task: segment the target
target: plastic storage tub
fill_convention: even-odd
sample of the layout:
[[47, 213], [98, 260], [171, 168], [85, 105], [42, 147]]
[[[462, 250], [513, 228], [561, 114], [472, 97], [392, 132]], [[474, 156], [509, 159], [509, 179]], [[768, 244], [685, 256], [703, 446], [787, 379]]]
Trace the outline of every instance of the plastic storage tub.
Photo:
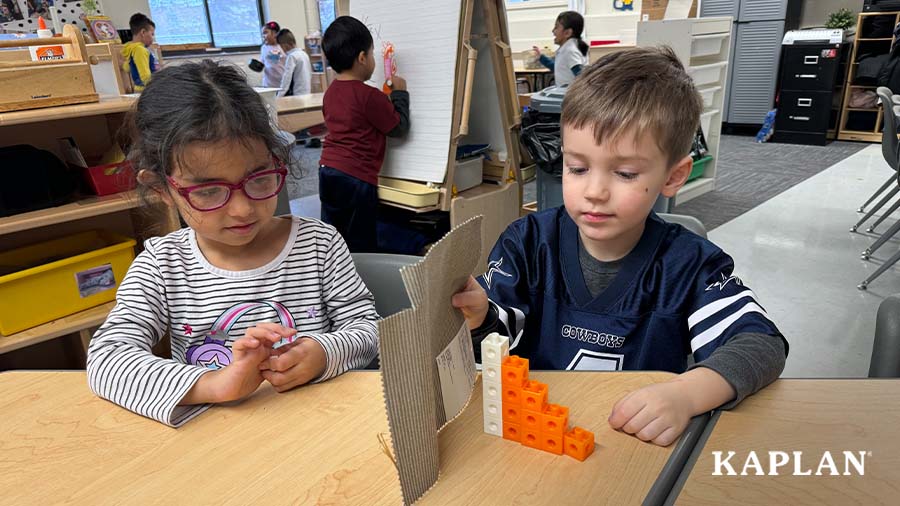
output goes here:
[[85, 182], [89, 188], [95, 195], [102, 196], [133, 190], [136, 185], [136, 179], [131, 165], [127, 160], [125, 162], [94, 166], [82, 169]]
[[440, 195], [440, 191], [429, 187], [424, 184], [392, 178], [379, 177], [378, 193], [378, 197], [383, 200], [415, 208], [434, 206], [439, 203]]
[[88, 231], [0, 253], [0, 275], [0, 308], [0, 334], [9, 335], [113, 300], [118, 286], [134, 258], [135, 240], [102, 231]]
[[697, 89], [702, 98], [703, 102], [703, 106], [705, 110], [711, 109], [714, 106], [716, 94], [720, 92], [723, 88], [720, 86], [714, 86], [712, 87]]
[[713, 156], [707, 156], [693, 162], [692, 169], [687, 181], [691, 181], [698, 178], [702, 176], [708, 163], [712, 160]]
[[458, 193], [482, 184], [484, 159], [480, 156], [470, 158], [461, 160], [456, 160], [456, 164], [453, 184]]
[[706, 65], [690, 66], [688, 69], [688, 73], [694, 81], [695, 85], [699, 87], [701, 86], [713, 84], [720, 84], [728, 62], [719, 62]]

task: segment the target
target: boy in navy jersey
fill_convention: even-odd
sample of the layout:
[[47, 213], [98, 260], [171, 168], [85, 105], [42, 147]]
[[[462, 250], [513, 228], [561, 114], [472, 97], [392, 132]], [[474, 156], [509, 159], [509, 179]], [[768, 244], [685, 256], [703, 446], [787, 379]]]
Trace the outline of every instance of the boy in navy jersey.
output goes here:
[[[638, 48], [609, 55], [588, 68], [577, 78], [565, 96], [561, 120], [564, 160], [563, 189], [564, 207], [538, 212], [513, 222], [499, 239], [490, 256], [487, 272], [454, 296], [452, 304], [463, 311], [476, 342], [494, 330], [511, 337], [510, 352], [528, 358], [535, 369], [598, 370], [660, 370], [678, 373], [671, 381], [650, 386], [628, 394], [615, 405], [608, 421], [614, 427], [665, 447], [676, 440], [693, 416], [721, 406], [729, 408], [776, 379], [784, 368], [788, 345], [751, 290], [732, 274], [733, 260], [715, 245], [677, 225], [665, 223], [651, 211], [658, 196], [673, 197], [684, 184], [693, 166], [689, 153], [702, 108], [701, 99], [679, 60], [669, 48]], [[695, 364], [688, 368], [688, 355], [693, 355]]]

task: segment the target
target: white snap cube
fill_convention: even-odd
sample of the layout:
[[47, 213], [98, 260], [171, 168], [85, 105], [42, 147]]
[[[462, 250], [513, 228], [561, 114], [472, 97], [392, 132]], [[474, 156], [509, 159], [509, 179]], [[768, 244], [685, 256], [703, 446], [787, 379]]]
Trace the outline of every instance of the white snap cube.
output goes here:
[[502, 421], [502, 416], [492, 417], [485, 415], [484, 418], [484, 433], [491, 434], [497, 436], [502, 437], [503, 432]]
[[483, 401], [484, 416], [488, 417], [502, 417], [502, 401], [492, 399], [484, 398]]
[[483, 365], [488, 364], [493, 364], [499, 366], [504, 358], [509, 355], [509, 338], [494, 332], [485, 337], [481, 344], [481, 361]]
[[497, 402], [502, 408], [502, 386], [500, 381], [494, 382], [483, 381], [483, 397], [485, 401], [489, 401], [488, 400]]
[[500, 383], [502, 379], [501, 366], [500, 364], [494, 364], [482, 363], [482, 377], [485, 382], [493, 382]]

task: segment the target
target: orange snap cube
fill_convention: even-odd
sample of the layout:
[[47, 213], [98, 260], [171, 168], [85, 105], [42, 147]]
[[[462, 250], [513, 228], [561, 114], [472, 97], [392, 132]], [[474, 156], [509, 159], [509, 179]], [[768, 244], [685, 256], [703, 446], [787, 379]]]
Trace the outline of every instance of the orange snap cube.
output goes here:
[[568, 420], [569, 408], [567, 407], [549, 403], [541, 414], [541, 422], [540, 431], [546, 434], [551, 435], [561, 436], [566, 432]]
[[564, 438], [561, 436], [544, 433], [540, 433], [541, 438], [540, 442], [542, 450], [558, 455], [563, 455], [563, 446]]
[[541, 436], [538, 431], [529, 429], [521, 428], [521, 443], [522, 445], [537, 449], [541, 449]]
[[503, 386], [510, 385], [521, 387], [528, 378], [528, 360], [515, 355], [511, 355], [503, 359], [501, 364], [502, 382]]
[[521, 424], [521, 408], [517, 405], [512, 405], [504, 404], [502, 411], [502, 418], [504, 422], [509, 422], [517, 424]]
[[546, 384], [533, 380], [529, 380], [522, 386], [522, 406], [527, 409], [533, 410], [538, 412], [542, 412], [547, 403], [548, 393], [548, 387]]
[[574, 426], [573, 429], [565, 434], [564, 438], [565, 454], [570, 456], [580, 461], [584, 461], [594, 450], [594, 433]]
[[520, 386], [507, 385], [505, 382], [502, 386], [503, 388], [502, 401], [505, 406], [515, 406], [520, 407], [521, 405], [522, 391]]
[[521, 429], [519, 424], [508, 422], [505, 420], [503, 420], [503, 438], [509, 440], [517, 442], [521, 442]]
[[541, 413], [537, 411], [522, 408], [521, 411], [521, 418], [520, 418], [523, 429], [531, 430], [541, 432]]

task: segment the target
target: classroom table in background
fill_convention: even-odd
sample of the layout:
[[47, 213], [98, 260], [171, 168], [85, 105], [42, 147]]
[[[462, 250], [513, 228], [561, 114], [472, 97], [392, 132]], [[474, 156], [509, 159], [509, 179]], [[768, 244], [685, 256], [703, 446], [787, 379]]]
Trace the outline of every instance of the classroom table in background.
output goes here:
[[529, 82], [530, 92], [537, 92], [549, 86], [555, 75], [548, 69], [544, 67], [529, 69], [520, 67], [516, 67], [514, 70], [516, 77], [524, 77]]
[[[114, 503], [219, 504], [400, 504], [401, 496], [397, 472], [379, 442], [379, 434], [388, 435], [380, 374], [376, 371], [354, 371], [329, 381], [278, 394], [266, 384], [245, 402], [211, 409], [177, 430], [131, 413], [90, 393], [84, 372], [27, 372], [0, 372], [0, 504]], [[611, 429], [606, 421], [612, 406], [624, 393], [672, 378], [669, 373], [532, 372], [532, 377], [549, 384], [550, 401], [570, 406], [572, 423], [596, 432], [596, 452], [584, 462], [536, 450], [483, 433], [481, 386], [478, 381], [468, 408], [440, 432], [442, 471], [437, 485], [422, 499], [421, 504], [519, 503], [546, 504], [638, 504], [656, 487], [674, 454], [690, 452], [679, 443], [664, 449]]]
[[278, 97], [276, 101], [279, 126], [282, 130], [289, 132], [296, 132], [317, 125], [324, 123], [322, 108], [324, 93], [312, 93], [312, 94]]
[[[744, 505], [797, 504], [897, 504], [900, 490], [900, 379], [857, 379], [823, 380], [788, 379], [778, 381], [743, 401], [737, 408], [714, 415], [666, 504], [740, 504]], [[737, 474], [742, 473], [750, 451], [754, 451], [766, 475], [757, 476], [754, 466], [747, 469], [748, 476], [729, 476], [727, 468], [720, 466], [721, 475], [713, 475], [716, 466], [713, 451], [721, 451], [721, 459], [727, 458], [729, 450], [735, 452], [729, 463]], [[843, 451], [866, 452], [863, 476], [857, 475], [854, 467], [846, 468]], [[787, 452], [791, 460], [777, 470], [778, 476], [770, 475], [770, 451]], [[823, 476], [815, 476], [825, 451], [829, 451], [841, 476], [831, 476], [828, 467], [823, 468]], [[802, 473], [812, 471], [812, 476], [793, 476], [796, 465]], [[797, 463], [794, 451], [802, 451], [802, 459]]]

